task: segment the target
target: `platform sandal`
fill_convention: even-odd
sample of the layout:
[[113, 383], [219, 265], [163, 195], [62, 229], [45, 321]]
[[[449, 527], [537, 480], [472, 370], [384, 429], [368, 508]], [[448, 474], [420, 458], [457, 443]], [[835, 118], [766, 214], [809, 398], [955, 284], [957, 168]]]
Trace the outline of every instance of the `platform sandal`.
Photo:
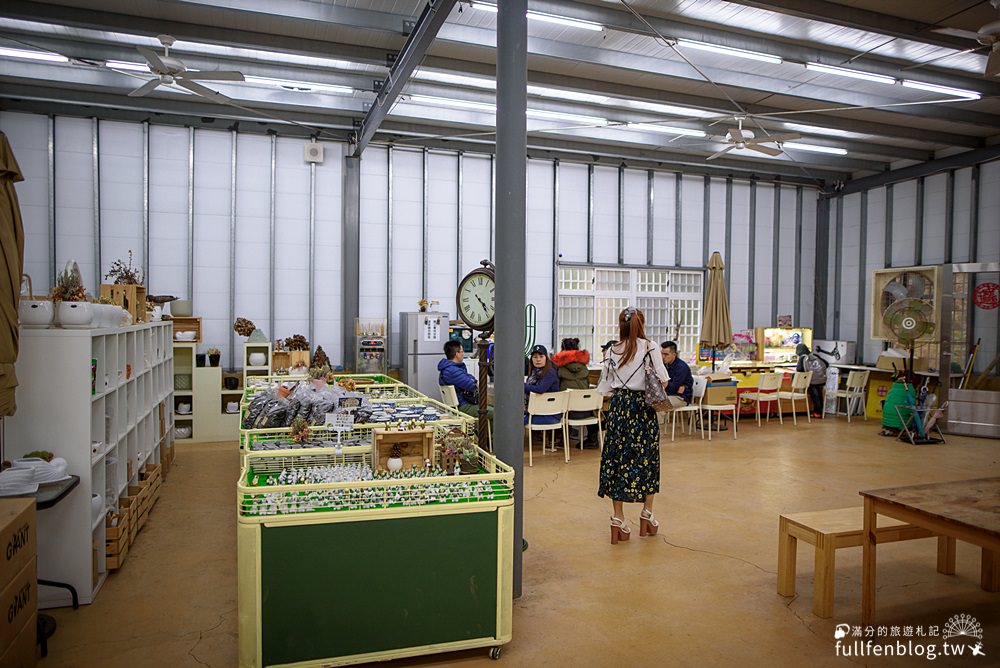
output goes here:
[[630, 530], [627, 525], [627, 520], [618, 518], [611, 516], [611, 543], [616, 544], [620, 541], [628, 541], [630, 537]]
[[640, 515], [640, 536], [655, 536], [659, 527], [659, 523], [654, 517], [651, 511], [643, 509]]

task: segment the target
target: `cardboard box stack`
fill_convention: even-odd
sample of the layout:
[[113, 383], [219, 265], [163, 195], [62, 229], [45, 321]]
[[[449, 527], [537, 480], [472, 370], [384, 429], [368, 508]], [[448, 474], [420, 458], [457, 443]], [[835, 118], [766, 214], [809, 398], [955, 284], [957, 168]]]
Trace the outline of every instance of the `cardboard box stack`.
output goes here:
[[0, 607], [6, 614], [0, 615], [0, 666], [7, 668], [33, 668], [37, 662], [37, 634], [36, 621], [37, 605], [36, 514], [34, 497], [0, 499]]

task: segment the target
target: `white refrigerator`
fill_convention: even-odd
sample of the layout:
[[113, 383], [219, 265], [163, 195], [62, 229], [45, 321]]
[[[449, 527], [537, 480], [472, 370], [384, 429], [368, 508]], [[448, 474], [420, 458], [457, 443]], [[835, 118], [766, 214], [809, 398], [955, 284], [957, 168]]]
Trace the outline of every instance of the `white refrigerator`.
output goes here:
[[438, 362], [444, 358], [443, 346], [449, 337], [449, 314], [441, 312], [400, 312], [400, 342], [403, 350], [401, 374], [403, 382], [434, 399], [440, 399], [440, 392], [438, 388]]

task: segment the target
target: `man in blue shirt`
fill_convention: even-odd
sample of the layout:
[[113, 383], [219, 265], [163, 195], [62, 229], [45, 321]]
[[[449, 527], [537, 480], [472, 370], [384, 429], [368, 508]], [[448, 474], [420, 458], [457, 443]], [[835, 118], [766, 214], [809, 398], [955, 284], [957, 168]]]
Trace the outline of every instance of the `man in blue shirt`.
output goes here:
[[[468, 372], [464, 363], [464, 350], [460, 341], [450, 340], [444, 343], [445, 359], [439, 361], [437, 368], [439, 372], [439, 386], [450, 385], [454, 386], [459, 403], [458, 410], [472, 417], [478, 417], [479, 413], [477, 380]], [[492, 421], [492, 407], [488, 407], [487, 417]]]
[[676, 408], [691, 404], [693, 393], [693, 378], [689, 366], [677, 356], [677, 344], [673, 341], [666, 341], [661, 344], [661, 354], [663, 362], [669, 376], [669, 380], [666, 391], [672, 406]]

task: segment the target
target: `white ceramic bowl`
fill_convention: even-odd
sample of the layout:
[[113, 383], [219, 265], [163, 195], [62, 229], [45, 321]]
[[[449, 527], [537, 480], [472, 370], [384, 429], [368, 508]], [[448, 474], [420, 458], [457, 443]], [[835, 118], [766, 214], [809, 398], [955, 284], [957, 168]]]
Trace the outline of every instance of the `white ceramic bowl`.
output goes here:
[[93, 305], [88, 302], [75, 302], [63, 301], [59, 303], [58, 310], [60, 326], [67, 328], [91, 328], [94, 318], [94, 312]]
[[265, 366], [267, 362], [267, 357], [266, 353], [260, 352], [249, 353], [248, 361], [251, 366]]
[[178, 439], [185, 439], [191, 437], [191, 426], [175, 426], [175, 437]]
[[191, 403], [181, 402], [177, 406], [177, 413], [182, 414], [187, 414], [191, 412]]
[[172, 316], [183, 317], [192, 317], [192, 304], [191, 300], [183, 299], [178, 299], [170, 302], [170, 312]]
[[194, 341], [196, 337], [196, 332], [192, 331], [179, 331], [175, 333], [175, 340], [180, 341]]
[[29, 327], [44, 327], [51, 324], [54, 316], [54, 310], [52, 301], [20, 299], [18, 307], [19, 317], [21, 325]]

